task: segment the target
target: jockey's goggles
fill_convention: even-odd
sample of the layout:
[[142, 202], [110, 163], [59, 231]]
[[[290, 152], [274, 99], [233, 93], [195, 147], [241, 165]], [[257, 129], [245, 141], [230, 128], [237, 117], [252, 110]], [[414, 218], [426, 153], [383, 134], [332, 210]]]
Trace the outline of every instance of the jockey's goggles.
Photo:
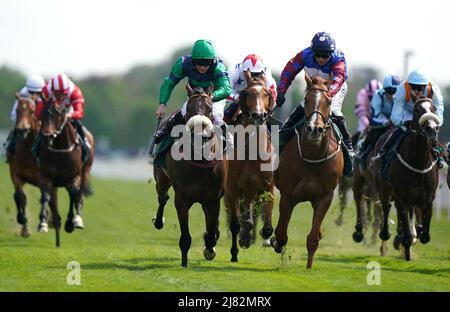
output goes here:
[[40, 94], [42, 92], [38, 91], [28, 91], [30, 95]]
[[211, 66], [213, 62], [213, 59], [194, 59], [192, 60], [194, 65], [197, 66]]
[[410, 84], [411, 89], [415, 91], [422, 91], [422, 92], [424, 91], [426, 86], [424, 85]]
[[392, 87], [387, 87], [386, 89], [385, 87], [385, 92], [390, 95], [394, 95], [396, 91], [396, 88]]
[[314, 56], [316, 58], [326, 59], [330, 57], [331, 55], [331, 53], [315, 53]]

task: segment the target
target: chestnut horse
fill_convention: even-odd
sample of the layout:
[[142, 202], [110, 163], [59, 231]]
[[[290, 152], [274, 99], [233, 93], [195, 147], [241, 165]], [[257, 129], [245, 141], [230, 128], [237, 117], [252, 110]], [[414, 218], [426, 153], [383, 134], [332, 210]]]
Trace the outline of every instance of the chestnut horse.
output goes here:
[[[426, 244], [431, 240], [429, 234], [432, 212], [432, 205], [438, 184], [438, 168], [432, 152], [432, 141], [437, 139], [437, 135], [439, 128], [439, 119], [435, 112], [435, 108], [431, 100], [427, 98], [419, 98], [414, 105], [413, 119], [403, 138], [394, 152], [396, 157], [392, 159], [388, 173], [390, 183], [386, 183], [379, 174], [379, 164], [376, 168], [376, 185], [383, 208], [383, 225], [380, 235], [381, 240], [388, 240], [390, 236], [388, 228], [388, 219], [390, 208], [389, 200], [393, 198], [397, 211], [398, 220], [397, 235], [393, 246], [403, 245], [405, 252], [405, 258], [408, 262], [411, 258], [410, 249], [416, 231], [421, 243]], [[376, 149], [379, 150], [389, 133], [379, 139]], [[414, 228], [414, 214], [417, 222]]]
[[24, 184], [27, 183], [36, 186], [39, 184], [39, 170], [36, 161], [31, 152], [31, 147], [39, 130], [39, 123], [36, 119], [34, 114], [35, 110], [35, 103], [32, 99], [20, 97], [18, 93], [15, 94], [18, 102], [15, 126], [14, 130], [16, 138], [15, 152], [10, 156], [9, 160], [10, 176], [15, 189], [14, 198], [17, 208], [17, 222], [22, 225], [21, 232], [21, 237], [30, 237], [30, 232], [27, 225], [26, 211], [27, 199], [23, 189]]
[[334, 191], [343, 173], [344, 159], [341, 147], [341, 143], [334, 133], [330, 120], [331, 106], [331, 100], [329, 92], [330, 81], [317, 77], [312, 79], [305, 75], [307, 86], [304, 101], [306, 122], [287, 144], [280, 155], [279, 169], [275, 172], [275, 182], [281, 194], [279, 220], [275, 232], [275, 237], [271, 238], [271, 243], [277, 253], [282, 252], [288, 240], [287, 231], [293, 209], [298, 202], [310, 201], [314, 210], [312, 228], [307, 238], [307, 245], [308, 255], [307, 268], [311, 268], [316, 250], [322, 237], [321, 224], [330, 206]]
[[[41, 208], [39, 229], [47, 228], [47, 213], [45, 207], [47, 202], [49, 203], [56, 234], [56, 246], [60, 247], [60, 237], [59, 233], [61, 222], [61, 218], [58, 212], [57, 199], [57, 187], [65, 187], [69, 193], [70, 201], [69, 211], [64, 228], [67, 233], [73, 232], [75, 228], [84, 228], [81, 212], [83, 201], [83, 194], [88, 189], [90, 172], [94, 157], [94, 139], [91, 133], [85, 129], [86, 136], [91, 146], [90, 155], [86, 162], [83, 165], [82, 156], [82, 148], [81, 143], [77, 136], [75, 128], [71, 123], [67, 115], [67, 109], [61, 107], [57, 104], [53, 102], [47, 102], [44, 105], [41, 115], [41, 126], [40, 133], [42, 140], [38, 150], [38, 155], [40, 170], [39, 185], [41, 192]], [[76, 214], [74, 217], [74, 209], [76, 209]]]
[[[155, 228], [159, 229], [163, 228], [163, 211], [168, 198], [167, 193], [172, 184], [175, 192], [175, 204], [180, 225], [181, 234], [179, 244], [182, 255], [182, 266], [187, 267], [188, 254], [191, 244], [191, 238], [189, 230], [189, 210], [194, 203], [201, 203], [204, 212], [206, 221], [206, 231], [203, 236], [205, 244], [204, 257], [208, 260], [215, 259], [215, 247], [219, 234], [218, 227], [219, 223], [220, 203], [225, 183], [227, 168], [226, 156], [223, 160], [208, 160], [204, 158], [197, 160], [181, 159], [176, 161], [172, 154], [175, 146], [180, 140], [175, 142], [173, 147], [165, 152], [165, 168], [154, 166], [154, 173], [159, 205], [157, 215], [154, 221]], [[199, 126], [202, 133], [211, 132], [213, 128], [212, 119], [212, 107], [211, 94], [212, 88], [208, 88], [206, 92], [201, 88], [191, 88], [188, 83], [186, 88], [188, 96], [187, 111], [185, 118], [187, 122], [186, 126], [192, 134], [191, 138], [196, 135], [192, 129], [196, 130]], [[220, 144], [220, 138], [214, 135], [208, 142], [213, 139], [214, 149]], [[200, 151], [195, 148], [195, 140], [193, 138], [191, 148], [192, 153], [201, 153], [204, 145]]]
[[[260, 149], [268, 156], [273, 150], [271, 145], [266, 122], [269, 110], [273, 105], [274, 99], [267, 88], [264, 74], [260, 79], [254, 79], [248, 70], [245, 74], [248, 87], [239, 94], [239, 103], [241, 112], [236, 121], [236, 130], [241, 129], [243, 133], [236, 132], [237, 137], [242, 134], [241, 140], [235, 139], [234, 158], [228, 160], [229, 169], [225, 191], [225, 204], [228, 210], [230, 218], [230, 229], [232, 236], [231, 261], [236, 263], [238, 254], [237, 239], [238, 232], [240, 237], [239, 244], [242, 248], [247, 248], [255, 241], [255, 229], [258, 215], [261, 208], [265, 226], [259, 231], [264, 240], [268, 240], [273, 233], [272, 220], [272, 214], [274, 194], [274, 188], [273, 171], [262, 171], [262, 164], [271, 165], [271, 156], [261, 158], [259, 153]], [[248, 129], [249, 140], [244, 140]], [[270, 246], [269, 242], [265, 243]]]

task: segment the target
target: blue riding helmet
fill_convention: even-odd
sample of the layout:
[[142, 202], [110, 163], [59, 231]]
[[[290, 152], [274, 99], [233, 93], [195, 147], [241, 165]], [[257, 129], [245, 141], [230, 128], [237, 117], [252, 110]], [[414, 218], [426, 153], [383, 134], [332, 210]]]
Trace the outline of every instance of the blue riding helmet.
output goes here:
[[331, 36], [329, 33], [323, 32], [319, 32], [312, 38], [311, 45], [312, 50], [316, 53], [332, 53], [335, 49], [335, 41]]
[[429, 79], [428, 78], [421, 70], [417, 69], [411, 71], [408, 76], [407, 81], [409, 84], [420, 85], [426, 85], [429, 83]]
[[385, 77], [383, 81], [383, 89], [390, 88], [396, 88], [401, 82], [400, 78], [396, 75], [390, 74], [386, 76]]

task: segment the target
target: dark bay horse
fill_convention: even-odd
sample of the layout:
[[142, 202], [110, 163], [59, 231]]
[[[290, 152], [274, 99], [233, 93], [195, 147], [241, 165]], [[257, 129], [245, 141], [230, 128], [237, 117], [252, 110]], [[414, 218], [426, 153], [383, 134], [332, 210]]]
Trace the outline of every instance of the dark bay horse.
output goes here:
[[[47, 201], [50, 207], [56, 234], [56, 246], [60, 247], [60, 237], [59, 233], [61, 222], [61, 218], [58, 212], [57, 197], [57, 187], [65, 187], [69, 193], [70, 201], [69, 211], [64, 228], [67, 233], [73, 232], [75, 228], [82, 228], [84, 227], [81, 211], [83, 204], [83, 192], [88, 189], [90, 172], [94, 157], [94, 139], [92, 134], [85, 128], [86, 136], [91, 146], [90, 155], [86, 162], [83, 165], [82, 156], [82, 146], [75, 129], [68, 118], [66, 109], [53, 102], [46, 102], [42, 111], [40, 133], [43, 138], [38, 151], [40, 170], [39, 185], [41, 192], [41, 208], [39, 229], [47, 228], [47, 213], [45, 208]], [[76, 209], [76, 215], [74, 215], [74, 209]]]
[[[430, 236], [429, 232], [432, 214], [432, 205], [438, 184], [438, 168], [432, 152], [432, 141], [436, 140], [440, 122], [435, 112], [435, 108], [431, 100], [427, 98], [420, 98], [415, 102], [413, 117], [411, 124], [404, 137], [395, 151], [395, 157], [391, 162], [388, 174], [390, 183], [384, 182], [378, 173], [376, 180], [376, 184], [383, 208], [383, 227], [379, 236], [384, 240], [389, 239], [388, 218], [390, 207], [389, 200], [393, 198], [397, 211], [398, 220], [397, 235], [394, 246], [403, 245], [407, 262], [411, 257], [410, 250], [415, 234], [424, 245], [430, 241]], [[388, 132], [384, 137], [380, 138], [386, 140]], [[416, 225], [414, 225], [414, 215], [416, 219]]]
[[[266, 122], [269, 110], [273, 105], [274, 99], [267, 88], [264, 74], [258, 79], [253, 78], [248, 70], [245, 74], [248, 87], [239, 94], [239, 104], [241, 112], [235, 123], [236, 137], [235, 142], [233, 159], [228, 159], [228, 174], [225, 192], [225, 204], [229, 213], [230, 229], [232, 236], [231, 261], [236, 262], [238, 253], [237, 238], [238, 232], [240, 237], [239, 244], [242, 248], [247, 248], [255, 241], [255, 229], [258, 215], [261, 211], [264, 219], [264, 225], [259, 234], [267, 241], [273, 233], [272, 220], [272, 213], [274, 197], [274, 182], [272, 169], [268, 170], [262, 170], [262, 164], [271, 165], [270, 153], [274, 150], [271, 145]], [[270, 157], [260, 158], [260, 149]], [[248, 130], [248, 140], [245, 139], [246, 130]]]
[[287, 143], [280, 156], [280, 161], [278, 169], [275, 173], [275, 182], [281, 194], [279, 220], [275, 232], [275, 236], [270, 240], [275, 251], [279, 253], [283, 251], [288, 240], [287, 231], [293, 209], [298, 202], [310, 201], [314, 210], [312, 228], [307, 238], [307, 245], [308, 255], [307, 268], [311, 268], [314, 256], [319, 244], [319, 240], [322, 238], [321, 225], [333, 198], [334, 191], [343, 173], [344, 160], [341, 148], [341, 143], [336, 137], [330, 123], [331, 103], [329, 92], [330, 82], [319, 77], [310, 78], [305, 74], [307, 85], [304, 98], [306, 121], [300, 130], [296, 130], [296, 135]]
[[17, 222], [22, 225], [21, 232], [21, 237], [30, 237], [30, 232], [27, 225], [26, 211], [27, 199], [23, 189], [24, 184], [27, 183], [36, 186], [39, 184], [39, 169], [35, 160], [31, 152], [31, 147], [39, 130], [39, 123], [36, 119], [34, 114], [35, 110], [35, 103], [32, 99], [20, 97], [16, 92], [16, 97], [18, 102], [15, 126], [14, 130], [16, 137], [15, 153], [11, 156], [9, 160], [10, 176], [15, 189], [14, 198], [17, 208]]
[[[203, 236], [205, 244], [204, 257], [208, 260], [215, 259], [215, 247], [219, 234], [218, 230], [220, 209], [220, 200], [223, 195], [227, 169], [227, 162], [224, 154], [223, 160], [217, 159], [209, 159], [202, 156], [198, 161], [193, 154], [200, 153], [204, 146], [203, 142], [212, 142], [212, 149], [218, 149], [220, 144], [220, 138], [213, 134], [212, 138], [204, 137], [200, 149], [196, 148], [194, 138], [190, 143], [193, 158], [188, 159], [184, 158], [178, 160], [174, 159], [173, 150], [179, 140], [175, 142], [173, 148], [166, 151], [165, 158], [165, 168], [154, 166], [154, 173], [159, 205], [157, 215], [153, 223], [157, 229], [163, 228], [163, 215], [164, 207], [168, 199], [168, 190], [172, 185], [175, 192], [175, 205], [180, 225], [181, 234], [179, 244], [182, 255], [182, 266], [187, 267], [188, 254], [191, 244], [191, 236], [189, 230], [189, 210], [194, 203], [201, 203], [204, 212], [206, 223], [206, 231]], [[212, 107], [211, 94], [212, 88], [208, 88], [205, 92], [202, 88], [191, 88], [188, 83], [186, 88], [188, 96], [186, 119], [186, 126], [191, 134], [190, 139], [196, 135], [203, 136], [203, 133], [210, 136], [213, 129], [212, 118]], [[200, 135], [194, 132], [200, 127]]]

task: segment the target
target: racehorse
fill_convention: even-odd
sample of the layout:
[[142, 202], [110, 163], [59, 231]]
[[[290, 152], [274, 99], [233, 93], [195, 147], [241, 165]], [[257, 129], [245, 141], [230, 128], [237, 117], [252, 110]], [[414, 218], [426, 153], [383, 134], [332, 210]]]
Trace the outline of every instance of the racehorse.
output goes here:
[[18, 102], [15, 126], [14, 130], [16, 138], [15, 153], [11, 156], [9, 160], [10, 176], [15, 189], [14, 198], [17, 209], [17, 222], [22, 225], [21, 232], [21, 237], [30, 237], [30, 232], [27, 225], [26, 211], [27, 199], [23, 189], [24, 184], [28, 183], [35, 186], [39, 185], [39, 169], [35, 160], [31, 152], [31, 147], [39, 130], [39, 123], [36, 119], [34, 114], [35, 110], [35, 102], [31, 99], [22, 97], [16, 92], [16, 97]]
[[[191, 242], [191, 237], [189, 231], [189, 210], [192, 205], [197, 202], [201, 204], [205, 215], [206, 223], [206, 231], [203, 236], [205, 242], [204, 257], [208, 260], [213, 260], [216, 254], [215, 247], [219, 234], [218, 230], [220, 207], [220, 200], [223, 195], [227, 169], [227, 164], [225, 154], [222, 160], [217, 159], [209, 160], [202, 155], [199, 160], [190, 160], [195, 158], [175, 160], [170, 149], [165, 152], [165, 168], [154, 166], [154, 173], [159, 205], [157, 215], [153, 223], [157, 229], [163, 228], [163, 215], [164, 207], [169, 197], [167, 193], [171, 185], [175, 192], [175, 204], [180, 225], [181, 234], [179, 244], [182, 255], [182, 266], [187, 267], [187, 257]], [[186, 87], [188, 97], [186, 118], [186, 126], [191, 134], [191, 138], [196, 135], [194, 131], [200, 127], [201, 135], [211, 133], [213, 129], [212, 118], [212, 112], [211, 87], [205, 91], [201, 88], [192, 89], [188, 83]], [[217, 149], [220, 144], [220, 138], [213, 134], [209, 141], [213, 144], [212, 149]], [[195, 138], [191, 142], [191, 150], [193, 154], [202, 152], [195, 148]], [[202, 141], [202, 151], [204, 146], [204, 140], [209, 138], [205, 137]]]
[[[240, 237], [239, 244], [242, 248], [248, 248], [255, 239], [255, 229], [258, 215], [261, 209], [264, 220], [264, 225], [259, 234], [267, 241], [273, 233], [272, 220], [272, 213], [274, 197], [274, 189], [273, 170], [261, 170], [261, 164], [271, 164], [270, 156], [262, 159], [259, 154], [260, 149], [269, 154], [273, 151], [266, 123], [269, 109], [273, 104], [274, 99], [267, 88], [264, 73], [260, 79], [254, 79], [248, 70], [245, 74], [248, 87], [239, 94], [239, 104], [241, 112], [236, 121], [236, 129], [249, 130], [249, 139], [235, 140], [234, 158], [227, 161], [229, 167], [224, 199], [229, 215], [229, 225], [232, 236], [231, 261], [236, 263], [238, 254], [237, 239], [238, 232]], [[238, 158], [239, 154], [245, 155], [244, 159]], [[236, 139], [240, 133], [236, 131]], [[253, 140], [254, 144], [248, 142]], [[251, 157], [252, 152], [255, 157]]]
[[[45, 103], [41, 115], [41, 126], [40, 133], [42, 140], [38, 150], [39, 167], [40, 167], [39, 185], [41, 192], [41, 206], [39, 230], [48, 228], [47, 221], [46, 203], [48, 202], [52, 216], [56, 234], [56, 246], [60, 247], [60, 237], [59, 233], [61, 222], [61, 218], [58, 212], [57, 197], [57, 187], [65, 187], [69, 193], [70, 201], [69, 211], [64, 228], [67, 233], [72, 233], [76, 227], [82, 229], [84, 226], [81, 211], [83, 204], [83, 195], [89, 187], [89, 177], [94, 158], [94, 139], [92, 134], [86, 129], [84, 129], [87, 138], [91, 148], [88, 158], [83, 165], [82, 154], [82, 147], [76, 131], [69, 119], [67, 109], [52, 101]], [[76, 209], [76, 214], [74, 217], [74, 209]]]
[[310, 201], [314, 210], [312, 228], [307, 238], [307, 245], [308, 255], [307, 268], [311, 268], [316, 250], [322, 237], [321, 226], [323, 220], [333, 198], [334, 191], [343, 173], [344, 159], [341, 147], [341, 143], [332, 129], [330, 120], [331, 106], [331, 99], [329, 91], [330, 81], [316, 76], [312, 79], [305, 75], [307, 86], [304, 101], [306, 121], [287, 144], [280, 155], [279, 169], [275, 172], [275, 182], [281, 194], [280, 205], [280, 214], [274, 237], [270, 241], [277, 254], [283, 251], [288, 239], [287, 230], [293, 209], [298, 202]]
[[[384, 218], [380, 238], [387, 241], [390, 236], [387, 222], [390, 208], [389, 199], [393, 197], [397, 212], [398, 219], [397, 236], [394, 242], [396, 249], [399, 243], [403, 245], [407, 262], [411, 259], [410, 249], [415, 234], [424, 245], [430, 241], [429, 233], [432, 213], [432, 205], [438, 184], [438, 168], [432, 153], [432, 141], [437, 139], [440, 122], [438, 117], [435, 113], [436, 109], [429, 98], [420, 98], [415, 102], [412, 121], [403, 138], [394, 151], [395, 155], [390, 164], [388, 175], [390, 183], [383, 181], [379, 173], [376, 178], [376, 186], [382, 203]], [[377, 149], [381, 149], [379, 145], [387, 139], [388, 133], [381, 138]], [[414, 228], [414, 214], [417, 222]]]

